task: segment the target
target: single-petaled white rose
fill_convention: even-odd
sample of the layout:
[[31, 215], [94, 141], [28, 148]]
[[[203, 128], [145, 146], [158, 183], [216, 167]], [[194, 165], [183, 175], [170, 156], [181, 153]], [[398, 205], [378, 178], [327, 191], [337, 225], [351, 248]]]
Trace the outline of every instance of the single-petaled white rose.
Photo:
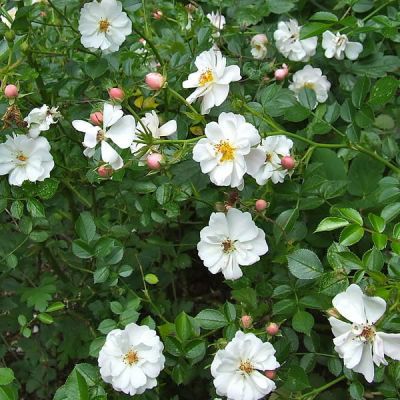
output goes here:
[[328, 98], [328, 93], [330, 89], [331, 85], [326, 76], [322, 75], [322, 71], [318, 68], [314, 68], [310, 65], [306, 65], [303, 69], [296, 72], [293, 76], [293, 82], [289, 85], [289, 89], [293, 91], [297, 98], [301, 89], [308, 88], [314, 90], [316, 97], [317, 102], [321, 103], [325, 102]]
[[277, 369], [280, 365], [274, 356], [275, 350], [271, 343], [262, 341], [252, 333], [245, 333], [238, 331], [235, 336], [227, 345], [224, 350], [218, 350], [211, 365], [211, 372], [214, 379], [214, 384], [217, 394], [221, 396], [226, 396], [228, 400], [258, 400], [263, 398], [276, 388], [275, 383], [264, 375], [264, 371]]
[[45, 131], [49, 130], [51, 124], [56, 124], [61, 115], [58, 111], [58, 107], [51, 107], [51, 108], [44, 104], [42, 107], [33, 109], [24, 120], [26, 122], [29, 129], [29, 136], [34, 138], [38, 137], [41, 131]]
[[212, 107], [221, 105], [227, 98], [229, 91], [229, 83], [241, 80], [240, 68], [236, 65], [230, 66], [226, 66], [226, 58], [223, 57], [221, 52], [217, 49], [212, 49], [203, 52], [196, 57], [195, 64], [198, 70], [188, 76], [187, 80], [183, 82], [183, 88], [196, 88], [194, 92], [186, 99], [188, 103], [192, 103], [198, 98], [202, 98], [201, 109], [201, 114], [208, 114]]
[[299, 26], [297, 20], [292, 19], [286, 22], [282, 21], [278, 23], [278, 28], [274, 33], [274, 37], [278, 51], [290, 60], [306, 62], [316, 53], [316, 49], [318, 40], [317, 36], [306, 39], [300, 40], [300, 36], [301, 26]]
[[81, 34], [81, 42], [84, 47], [94, 50], [101, 49], [105, 54], [118, 51], [120, 46], [124, 42], [126, 37], [132, 33], [132, 24], [126, 13], [122, 11], [122, 6], [121, 2], [114, 0], [101, 0], [100, 2], [96, 1], [91, 2], [84, 5], [80, 12], [79, 31]]
[[222, 272], [225, 278], [233, 280], [238, 279], [243, 275], [240, 266], [246, 266], [251, 265], [260, 260], [260, 256], [264, 254], [268, 251], [268, 246], [265, 239], [265, 235], [264, 231], [257, 227], [251, 217], [251, 213], [241, 211], [231, 207], [226, 214], [221, 212], [212, 213], [209, 221], [209, 225], [201, 230], [200, 235], [200, 241], [197, 245], [198, 253], [204, 264], [212, 274]]
[[293, 141], [283, 135], [265, 137], [257, 148], [251, 150], [249, 154], [245, 156], [248, 174], [255, 178], [258, 185], [263, 185], [270, 179], [274, 184], [283, 182], [289, 171], [281, 166], [281, 157], [290, 156], [290, 151], [293, 146]]
[[353, 42], [349, 41], [347, 35], [338, 33], [337, 31], [336, 35], [330, 31], [325, 31], [323, 34], [322, 46], [325, 50], [325, 57], [330, 58], [334, 57], [339, 60], [343, 60], [345, 56], [351, 60], [356, 60], [359, 56], [359, 55], [363, 50], [363, 45], [358, 42]]
[[400, 360], [400, 334], [387, 333], [378, 331], [375, 324], [383, 315], [386, 309], [386, 304], [385, 300], [379, 297], [371, 297], [364, 294], [358, 285], [353, 284], [348, 287], [346, 291], [336, 295], [332, 301], [333, 305], [340, 314], [351, 323], [342, 321], [334, 317], [330, 317], [329, 319], [335, 339], [333, 341], [335, 345], [335, 349], [343, 360], [346, 367], [364, 375], [365, 379], [369, 382], [372, 382], [374, 378], [374, 363], [378, 366], [388, 364], [385, 359], [385, 355], [390, 357], [395, 360]]
[[254, 58], [259, 60], [265, 58], [267, 54], [267, 48], [266, 46], [268, 42], [268, 37], [264, 34], [256, 34], [251, 40], [251, 54], [252, 54]]
[[[134, 141], [136, 140], [140, 140], [142, 136], [146, 134], [150, 134], [154, 139], [159, 139], [162, 137], [167, 137], [173, 135], [177, 130], [177, 124], [175, 120], [171, 120], [160, 126], [160, 121], [158, 116], [154, 110], [150, 113], [146, 113], [144, 117], [139, 122], [136, 127], [135, 137], [133, 142], [131, 148], [132, 153], [136, 153], [146, 145], [143, 143], [138, 143]], [[152, 145], [148, 152], [151, 152], [158, 149], [160, 145]]]
[[235, 187], [242, 189], [244, 184], [243, 177], [247, 170], [245, 159], [245, 155], [249, 154], [251, 147], [259, 144], [261, 138], [256, 128], [251, 124], [246, 122], [245, 118], [241, 115], [230, 113], [221, 113], [218, 118], [218, 122], [211, 122], [206, 125], [205, 130], [206, 138], [200, 139], [193, 149], [193, 159], [199, 163], [203, 173], [209, 174], [211, 182], [219, 186], [226, 186]]
[[104, 381], [111, 384], [116, 391], [121, 391], [132, 396], [138, 394], [142, 394], [145, 390], [153, 388], [157, 385], [156, 379], [164, 367], [165, 358], [162, 352], [164, 347], [160, 339], [155, 331], [146, 326], [140, 326], [134, 323], [129, 323], [124, 330], [119, 329], [115, 329], [108, 333], [106, 341], [99, 354], [98, 361], [101, 376]]
[[83, 144], [85, 148], [84, 154], [88, 157], [93, 157], [98, 143], [100, 143], [101, 149], [101, 157], [104, 162], [109, 164], [115, 170], [122, 168], [123, 164], [123, 160], [117, 152], [107, 141], [110, 140], [117, 146], [122, 149], [129, 148], [134, 140], [136, 127], [134, 118], [128, 114], [124, 116], [120, 105], [114, 105], [105, 103], [103, 113], [103, 127], [95, 126], [86, 121], [80, 120], [75, 120], [71, 123], [75, 129], [81, 132], [85, 133]]
[[10, 185], [21, 186], [23, 182], [27, 180], [33, 182], [42, 181], [50, 176], [50, 172], [54, 167], [53, 157], [50, 153], [51, 146], [45, 137], [32, 138], [26, 135], [14, 135], [12, 136], [7, 136], [7, 140], [0, 145], [0, 175], [8, 175]]

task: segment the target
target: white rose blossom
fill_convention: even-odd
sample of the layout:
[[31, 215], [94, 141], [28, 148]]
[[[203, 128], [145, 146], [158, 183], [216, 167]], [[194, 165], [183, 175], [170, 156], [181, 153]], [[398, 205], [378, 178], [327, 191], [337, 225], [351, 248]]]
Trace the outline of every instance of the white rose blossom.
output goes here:
[[260, 136], [256, 128], [251, 124], [246, 122], [243, 116], [236, 114], [222, 112], [218, 118], [218, 122], [211, 122], [206, 125], [205, 130], [206, 138], [200, 139], [193, 149], [193, 159], [200, 163], [202, 173], [209, 174], [211, 182], [219, 186], [226, 186], [235, 187], [242, 189], [244, 184], [243, 177], [247, 170], [245, 159], [245, 155], [249, 154], [252, 146], [256, 146], [261, 140]]
[[122, 6], [121, 2], [114, 0], [101, 0], [100, 2], [94, 1], [85, 4], [81, 10], [79, 22], [79, 31], [81, 34], [81, 42], [84, 47], [94, 50], [101, 49], [105, 54], [118, 51], [120, 46], [124, 42], [126, 37], [132, 33], [132, 24], [126, 13], [122, 11]]
[[24, 120], [26, 122], [29, 129], [29, 136], [35, 138], [39, 136], [40, 132], [49, 130], [51, 124], [56, 124], [61, 115], [58, 111], [58, 107], [51, 107], [51, 108], [44, 104], [42, 107], [33, 109]]
[[227, 345], [224, 349], [218, 350], [211, 365], [211, 372], [214, 379], [214, 385], [219, 396], [226, 396], [228, 400], [258, 400], [266, 396], [276, 388], [275, 383], [264, 375], [264, 370], [274, 370], [280, 366], [275, 357], [275, 350], [271, 343], [262, 341], [252, 333], [245, 333], [238, 331], [235, 336]]
[[119, 329], [115, 329], [108, 333], [106, 341], [99, 354], [98, 361], [101, 376], [104, 381], [111, 384], [116, 391], [121, 391], [132, 396], [138, 394], [142, 394], [145, 390], [153, 388], [157, 385], [156, 379], [160, 372], [164, 367], [165, 358], [162, 353], [164, 347], [155, 331], [146, 326], [140, 326], [134, 323], [129, 323], [124, 330]]
[[95, 126], [86, 121], [80, 120], [75, 120], [71, 123], [75, 129], [81, 132], [85, 133], [83, 144], [85, 148], [84, 155], [91, 158], [94, 154], [98, 143], [100, 143], [101, 149], [101, 156], [102, 160], [110, 165], [115, 170], [122, 168], [123, 164], [123, 160], [117, 152], [106, 140], [110, 140], [121, 149], [126, 149], [130, 147], [134, 139], [136, 125], [134, 118], [130, 115], [124, 115], [120, 105], [113, 105], [105, 102], [103, 112], [103, 127]]
[[211, 214], [208, 226], [203, 228], [200, 233], [200, 241], [197, 245], [198, 253], [200, 258], [212, 274], [216, 274], [222, 272], [225, 278], [233, 280], [238, 279], [243, 275], [240, 266], [248, 266], [253, 264], [260, 260], [260, 256], [265, 254], [268, 250], [264, 231], [257, 227], [252, 218], [250, 213], [231, 208], [226, 213], [218, 212]]
[[269, 179], [275, 184], [282, 183], [289, 172], [288, 170], [283, 168], [281, 164], [281, 157], [290, 156], [290, 152], [293, 146], [293, 141], [283, 135], [265, 137], [257, 148], [251, 150], [249, 154], [245, 156], [248, 174], [255, 178], [257, 183], [260, 185], [264, 185]]
[[297, 98], [301, 89], [306, 88], [312, 89], [315, 91], [316, 97], [317, 102], [321, 103], [325, 102], [328, 98], [328, 93], [330, 89], [331, 85], [326, 76], [322, 75], [322, 71], [318, 68], [314, 68], [310, 65], [306, 65], [303, 69], [296, 72], [293, 76], [293, 82], [289, 85], [289, 89], [293, 91]]
[[212, 36], [217, 37], [221, 36], [219, 31], [223, 29], [226, 22], [225, 17], [217, 11], [216, 13], [212, 12], [208, 14], [207, 13], [207, 17], [210, 22], [218, 31]]
[[202, 97], [201, 110], [201, 114], [208, 114], [212, 107], [221, 105], [227, 98], [229, 91], [229, 83], [241, 80], [240, 68], [235, 65], [230, 66], [226, 66], [226, 59], [219, 50], [213, 48], [203, 52], [196, 57], [195, 64], [198, 70], [188, 76], [187, 80], [183, 82], [183, 88], [196, 88], [194, 92], [186, 99], [188, 103], [192, 103], [198, 98]]
[[330, 58], [335, 58], [339, 60], [343, 60], [345, 56], [351, 60], [356, 60], [359, 56], [359, 55], [363, 50], [363, 45], [358, 42], [353, 42], [349, 41], [347, 35], [338, 33], [337, 31], [336, 35], [330, 31], [325, 31], [323, 34], [322, 46], [325, 50], [325, 57]]
[[372, 382], [374, 378], [374, 363], [378, 366], [388, 364], [385, 359], [385, 355], [390, 357], [395, 360], [400, 360], [400, 334], [387, 333], [378, 331], [374, 324], [383, 316], [386, 309], [386, 303], [381, 297], [371, 297], [364, 294], [358, 285], [352, 284], [345, 291], [335, 296], [332, 301], [333, 305], [340, 314], [351, 323], [342, 321], [334, 317], [330, 317], [329, 319], [335, 339], [333, 341], [335, 345], [335, 349], [343, 360], [346, 367], [364, 375], [365, 379], [369, 382]]
[[306, 39], [300, 40], [300, 36], [301, 26], [299, 26], [297, 20], [291, 19], [286, 22], [282, 21], [278, 23], [278, 28], [274, 33], [274, 37], [278, 51], [290, 60], [295, 61], [307, 62], [311, 56], [315, 55], [318, 39], [317, 37], [313, 37]]
[[[160, 126], [160, 121], [158, 116], [154, 110], [152, 112], [146, 113], [144, 117], [140, 121], [137, 125], [135, 135], [134, 141], [131, 145], [131, 149], [132, 153], [136, 153], [142, 148], [146, 146], [145, 144], [141, 143], [136, 143], [135, 140], [139, 140], [141, 135], [146, 134], [151, 134], [154, 139], [159, 139], [162, 137], [167, 137], [173, 135], [177, 130], [177, 124], [175, 120], [171, 120]], [[157, 145], [153, 145], [150, 151], [156, 150], [160, 147]]]
[[8, 178], [10, 185], [21, 186], [25, 180], [33, 182], [42, 181], [50, 176], [50, 172], [54, 167], [54, 163], [53, 158], [50, 152], [51, 148], [49, 143], [45, 137], [32, 138], [26, 135], [15, 135], [11, 136], [7, 136], [7, 140], [0, 145], [0, 175], [4, 175], [9, 174]]
[[264, 34], [256, 34], [251, 40], [251, 53], [254, 58], [258, 60], [260, 60], [266, 57], [267, 53], [267, 49], [266, 45], [268, 42], [267, 36]]

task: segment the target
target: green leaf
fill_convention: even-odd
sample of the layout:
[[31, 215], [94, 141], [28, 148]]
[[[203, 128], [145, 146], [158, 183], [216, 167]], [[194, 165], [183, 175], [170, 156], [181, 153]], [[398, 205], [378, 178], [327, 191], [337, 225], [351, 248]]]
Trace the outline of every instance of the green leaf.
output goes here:
[[364, 233], [364, 229], [361, 227], [357, 225], [353, 224], [344, 228], [340, 235], [339, 242], [344, 246], [349, 246], [354, 244], [358, 242], [363, 237]]
[[23, 213], [24, 207], [23, 203], [21, 201], [17, 200], [16, 199], [11, 205], [10, 211], [13, 218], [18, 219], [20, 219]]
[[54, 321], [53, 317], [49, 314], [45, 313], [39, 313], [37, 317], [42, 323], [47, 324], [52, 324]]
[[314, 230], [315, 233], [319, 232], [330, 231], [349, 225], [349, 223], [346, 219], [337, 217], [327, 217], [322, 220], [315, 231]]
[[158, 277], [154, 274], [146, 274], [144, 278], [146, 282], [152, 285], [156, 285], [159, 281]]
[[299, 208], [289, 209], [282, 212], [277, 218], [273, 227], [273, 233], [277, 244], [281, 239], [284, 234], [288, 234], [293, 228], [295, 223], [299, 216]]
[[98, 337], [92, 341], [89, 347], [89, 356], [97, 358], [99, 354], [99, 353], [105, 342], [106, 338], [107, 337], [102, 336], [100, 337]]
[[117, 324], [114, 320], [110, 319], [104, 319], [99, 325], [97, 329], [102, 333], [104, 334], [108, 334], [111, 331], [116, 328]]
[[314, 325], [314, 319], [312, 315], [306, 311], [302, 311], [300, 310], [293, 316], [292, 323], [293, 329], [297, 331], [297, 332], [304, 333], [309, 336], [311, 332], [311, 330]]
[[45, 216], [45, 212], [42, 203], [35, 199], [29, 199], [27, 202], [27, 209], [33, 218], [44, 218]]
[[352, 382], [349, 388], [349, 392], [352, 399], [359, 400], [363, 400], [364, 390], [364, 389], [363, 385], [359, 382]]
[[210, 309], [206, 309], [199, 312], [195, 318], [195, 320], [199, 323], [200, 327], [204, 329], [211, 330], [221, 328], [228, 325], [229, 322], [225, 318], [224, 314], [217, 310]]
[[370, 80], [368, 77], [364, 76], [359, 78], [356, 82], [352, 91], [352, 102], [355, 107], [359, 109], [363, 104], [366, 97], [370, 89]]
[[65, 304], [61, 302], [56, 302], [49, 305], [49, 307], [45, 311], [49, 313], [61, 310], [65, 308]]
[[387, 235], [374, 232], [376, 233], [372, 233], [372, 239], [374, 244], [378, 250], [382, 250], [386, 247], [388, 238]]
[[309, 19], [312, 21], [319, 21], [334, 22], [338, 21], [338, 19], [336, 15], [332, 13], [328, 12], [322, 12], [324, 11], [320, 12], [317, 12], [312, 15]]
[[192, 327], [189, 319], [186, 313], [182, 312], [176, 317], [175, 321], [176, 331], [178, 338], [182, 341], [187, 341], [192, 335]]
[[104, 266], [96, 269], [93, 276], [95, 285], [96, 284], [105, 282], [108, 278], [110, 273], [110, 270], [108, 266]]
[[350, 208], [334, 208], [332, 213], [336, 214], [350, 222], [353, 223], [357, 224], [361, 226], [363, 225], [363, 220], [361, 215], [357, 210]]
[[0, 368], [0, 385], [7, 385], [12, 382], [15, 378], [13, 370], [9, 368]]
[[316, 94], [314, 90], [310, 88], [304, 87], [299, 92], [298, 96], [300, 104], [309, 109], [309, 110], [313, 110], [316, 106], [317, 105], [317, 101]]
[[89, 390], [88, 385], [83, 377], [76, 367], [74, 369], [68, 378], [65, 384], [66, 391], [67, 395], [67, 400], [90, 400], [89, 395]]
[[80, 239], [79, 239], [72, 241], [72, 251], [74, 255], [80, 258], [85, 259], [91, 258], [93, 255], [93, 251], [89, 244], [88, 244], [84, 241]]
[[368, 216], [368, 218], [371, 224], [375, 231], [382, 233], [384, 230], [386, 226], [386, 224], [384, 218], [381, 217], [371, 213], [369, 213]]
[[330, 28], [332, 24], [330, 23], [314, 22], [313, 22], [305, 24], [301, 29], [300, 34], [300, 40], [303, 40], [312, 37], [317, 36], [321, 34]]
[[368, 103], [372, 105], [382, 105], [384, 104], [393, 98], [399, 85], [399, 81], [391, 76], [387, 76], [378, 80], [373, 87], [371, 91], [370, 97]]
[[76, 223], [75, 228], [77, 233], [82, 240], [88, 243], [94, 239], [96, 232], [96, 226], [93, 219], [92, 215], [88, 212], [86, 211], [81, 213]]
[[313, 279], [317, 278], [322, 275], [323, 271], [323, 267], [318, 257], [315, 253], [310, 250], [306, 249], [300, 249], [287, 256], [288, 260], [288, 266], [291, 273], [296, 277], [300, 279]]
[[287, 377], [283, 386], [287, 390], [296, 392], [301, 391], [311, 386], [310, 385], [306, 372], [299, 366], [293, 366], [289, 369]]
[[108, 63], [106, 59], [104, 58], [97, 58], [95, 59], [85, 63], [85, 70], [86, 74], [94, 80], [95, 79], [101, 76], [107, 71], [108, 67]]
[[201, 360], [204, 356], [206, 352], [207, 347], [206, 342], [200, 339], [196, 339], [196, 340], [191, 341], [186, 345], [184, 350], [185, 356], [186, 358], [191, 359], [199, 359]]

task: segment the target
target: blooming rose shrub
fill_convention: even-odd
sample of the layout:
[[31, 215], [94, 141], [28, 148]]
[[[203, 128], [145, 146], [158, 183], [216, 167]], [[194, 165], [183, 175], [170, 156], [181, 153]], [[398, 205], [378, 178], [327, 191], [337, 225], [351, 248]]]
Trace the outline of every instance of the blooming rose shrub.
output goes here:
[[214, 400], [272, 400], [400, 399], [400, 187], [399, 125], [400, 19], [398, 0], [253, 0], [180, 2], [127, 0], [8, 0], [0, 2], [0, 287], [0, 399], [109, 400], [129, 399]]

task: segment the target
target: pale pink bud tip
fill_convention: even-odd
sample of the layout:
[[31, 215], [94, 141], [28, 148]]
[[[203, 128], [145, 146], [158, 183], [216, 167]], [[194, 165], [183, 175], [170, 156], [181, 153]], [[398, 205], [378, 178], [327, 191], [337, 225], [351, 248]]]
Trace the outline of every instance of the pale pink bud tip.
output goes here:
[[163, 12], [161, 10], [157, 10], [152, 13], [154, 19], [160, 20], [163, 16]]
[[121, 101], [123, 100], [125, 95], [123, 90], [119, 88], [110, 88], [108, 91], [110, 99], [115, 100]]
[[104, 178], [108, 178], [112, 176], [113, 172], [113, 169], [109, 166], [103, 165], [98, 168], [98, 173], [100, 177]]
[[252, 42], [256, 43], [256, 42], [264, 44], [268, 43], [268, 39], [266, 35], [264, 34], [257, 34], [252, 38]]
[[90, 115], [90, 121], [95, 125], [102, 125], [103, 121], [103, 116], [102, 112], [95, 112]]
[[283, 80], [288, 76], [289, 72], [288, 68], [286, 64], [283, 64], [282, 68], [276, 70], [274, 74], [276, 80]]
[[145, 81], [148, 86], [151, 90], [159, 90], [163, 87], [165, 83], [165, 79], [163, 75], [159, 73], [153, 72], [152, 73], [148, 73], [145, 78]]
[[275, 323], [271, 323], [266, 327], [266, 331], [269, 335], [274, 336], [279, 332], [279, 325]]
[[276, 377], [276, 371], [274, 370], [266, 370], [265, 372], [264, 370], [264, 375], [269, 379], [274, 380]]
[[256, 210], [260, 212], [263, 211], [267, 208], [268, 204], [265, 200], [261, 199], [258, 199], [255, 204], [255, 206]]
[[15, 85], [11, 84], [10, 84], [5, 87], [4, 92], [5, 97], [10, 99], [15, 98], [17, 97], [19, 93], [18, 89]]
[[288, 156], [284, 156], [281, 160], [281, 164], [284, 169], [290, 170], [294, 168], [295, 166], [295, 161], [292, 157]]
[[247, 329], [251, 327], [252, 323], [252, 317], [248, 315], [245, 315], [241, 317], [241, 322], [243, 327]]
[[161, 161], [163, 160], [163, 156], [159, 153], [153, 153], [149, 155], [148, 156], [146, 160], [147, 166], [152, 170], [159, 170], [161, 167]]

